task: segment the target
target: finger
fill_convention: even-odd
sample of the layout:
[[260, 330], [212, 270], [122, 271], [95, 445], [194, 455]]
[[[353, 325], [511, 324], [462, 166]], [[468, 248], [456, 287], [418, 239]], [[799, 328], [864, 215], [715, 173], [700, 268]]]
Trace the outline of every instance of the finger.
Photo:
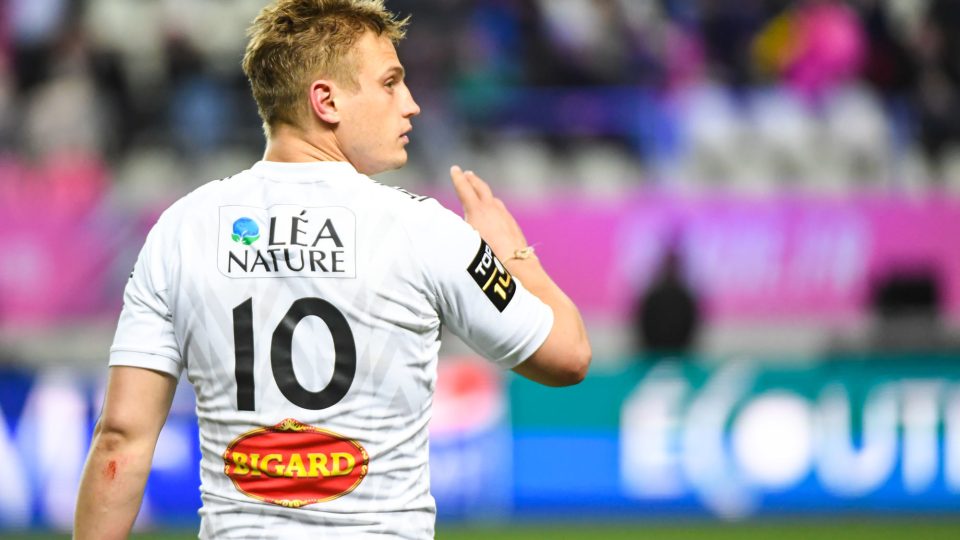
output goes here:
[[466, 171], [465, 176], [470, 182], [476, 192], [479, 199], [484, 200], [493, 199], [493, 194], [491, 189], [488, 184], [472, 171]]
[[475, 204], [478, 200], [477, 194], [472, 184], [459, 166], [453, 165], [450, 170], [452, 182], [459, 200], [464, 207]]

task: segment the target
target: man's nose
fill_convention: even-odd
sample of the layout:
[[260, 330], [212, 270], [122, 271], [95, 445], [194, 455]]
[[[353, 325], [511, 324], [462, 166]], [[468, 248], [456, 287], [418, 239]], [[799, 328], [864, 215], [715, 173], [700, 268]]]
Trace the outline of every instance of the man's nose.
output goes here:
[[421, 109], [414, 99], [411, 93], [408, 90], [408, 98], [404, 112], [404, 117], [411, 117], [419, 115], [421, 111]]

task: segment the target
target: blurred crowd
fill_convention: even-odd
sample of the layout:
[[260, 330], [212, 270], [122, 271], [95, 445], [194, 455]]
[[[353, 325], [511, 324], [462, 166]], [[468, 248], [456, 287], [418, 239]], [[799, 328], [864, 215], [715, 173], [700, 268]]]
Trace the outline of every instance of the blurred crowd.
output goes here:
[[[443, 141], [469, 140], [473, 150], [492, 154], [506, 176], [517, 169], [546, 183], [567, 180], [628, 184], [641, 180], [674, 186], [714, 185], [764, 191], [795, 187], [835, 190], [867, 188], [895, 189], [960, 183], [958, 109], [960, 5], [950, 0], [864, 0], [843, 2], [824, 0], [660, 0], [506, 0], [489, 2], [437, 1], [435, 9], [422, 11], [407, 47], [406, 61], [424, 86], [446, 90], [446, 117], [462, 121]], [[414, 13], [421, 2], [396, 3]], [[442, 142], [430, 148], [452, 149]]]
[[[388, 7], [414, 20], [400, 53], [409, 73], [409, 82], [425, 112], [415, 125], [411, 165], [404, 175], [414, 183], [439, 179], [450, 161], [461, 160], [520, 191], [567, 183], [615, 190], [644, 182], [670, 187], [715, 186], [766, 192], [797, 187], [824, 190], [960, 187], [960, 3], [949, 0], [649, 0], [389, 0]], [[249, 163], [263, 147], [260, 126], [239, 65], [246, 26], [265, 0], [6, 0], [0, 7], [0, 173], [7, 187], [18, 180], [59, 185], [69, 200], [115, 183], [131, 197], [145, 199], [182, 189]], [[69, 186], [46, 170], [64, 162], [86, 164], [72, 172]]]
[[[414, 21], [399, 52], [423, 114], [415, 120], [408, 166], [382, 180], [417, 190], [437, 191], [451, 162], [478, 170], [505, 198], [538, 200], [552, 191], [620, 200], [631, 190], [646, 189], [677, 200], [713, 190], [759, 195], [792, 192], [831, 194], [885, 193], [895, 199], [919, 192], [928, 201], [944, 190], [960, 191], [960, 1], [940, 0], [387, 0], [388, 7]], [[0, 3], [0, 229], [7, 233], [7, 254], [0, 262], [0, 341], [21, 343], [14, 356], [59, 358], [78, 349], [78, 335], [57, 334], [65, 324], [103, 314], [109, 323], [87, 349], [98, 359], [113, 323], [130, 264], [159, 210], [199, 184], [246, 168], [263, 153], [263, 132], [240, 65], [247, 25], [268, 0], [5, 0]], [[688, 316], [682, 335], [666, 336], [668, 349], [681, 338], [706, 350], [737, 350], [757, 341], [757, 349], [822, 350], [830, 324], [816, 319], [805, 328], [788, 319], [782, 333], [759, 331], [755, 319], [718, 326], [714, 320]], [[858, 261], [842, 255], [870, 250], [830, 227], [810, 237], [816, 264], [795, 269], [801, 276]], [[610, 351], [625, 350], [630, 321], [602, 317], [591, 330]], [[729, 244], [734, 255], [755, 254], [767, 244], [756, 244], [732, 225]], [[744, 274], [779, 268], [777, 259], [744, 257]], [[655, 284], [670, 305], [677, 304], [677, 285], [666, 272]], [[685, 251], [686, 257], [705, 249], [700, 267], [715, 272], [709, 249], [728, 244], [707, 243]], [[50, 337], [21, 334], [24, 324], [54, 329]], [[924, 316], [896, 328], [932, 327]], [[949, 293], [949, 280], [932, 289], [935, 300]], [[640, 251], [654, 245], [642, 230]], [[639, 328], [651, 348], [653, 328]], [[632, 283], [641, 305], [644, 283]]]

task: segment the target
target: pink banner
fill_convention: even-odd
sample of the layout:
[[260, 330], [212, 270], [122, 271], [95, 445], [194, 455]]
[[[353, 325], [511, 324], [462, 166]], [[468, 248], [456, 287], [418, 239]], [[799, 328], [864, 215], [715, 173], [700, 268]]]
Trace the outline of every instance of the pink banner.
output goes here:
[[703, 301], [707, 316], [714, 319], [754, 319], [764, 317], [814, 318], [843, 321], [864, 315], [869, 308], [873, 289], [879, 281], [901, 272], [932, 272], [939, 281], [943, 307], [954, 320], [960, 316], [960, 200], [930, 196], [922, 200], [865, 196], [843, 199], [786, 197], [759, 200], [718, 197], [687, 198], [646, 194], [610, 202], [594, 202], [570, 198], [545, 203], [511, 205], [530, 242], [538, 244], [538, 253], [555, 279], [587, 313], [626, 316], [659, 267], [669, 245], [675, 245], [685, 265], [687, 279]]
[[[642, 291], [649, 285], [671, 245], [679, 252], [689, 282], [703, 303], [707, 317], [714, 320], [755, 320], [761, 318], [811, 318], [839, 322], [855, 320], [868, 312], [875, 284], [897, 272], [932, 272], [939, 281], [942, 305], [952, 319], [960, 319], [960, 198], [928, 197], [918, 200], [889, 197], [743, 199], [715, 196], [690, 198], [643, 193], [608, 201], [561, 195], [537, 202], [507, 202], [550, 273], [589, 316], [628, 317]], [[0, 323], [48, 324], [72, 318], [115, 314], [121, 300], [123, 281], [145, 236], [144, 223], [153, 224], [156, 214], [132, 221], [101, 211], [101, 190], [51, 192], [49, 183], [23, 182], [23, 173], [11, 175], [11, 168], [0, 168], [0, 226], [5, 231], [7, 249], [0, 265]], [[99, 178], [95, 167], [80, 177]], [[100, 185], [99, 181], [69, 185]], [[444, 196], [449, 208], [458, 207]]]
[[4, 249], [0, 264], [0, 324], [7, 326], [41, 325], [103, 313], [107, 306], [119, 305], [119, 295], [114, 302], [107, 302], [106, 288], [111, 282], [111, 264], [124, 247], [122, 235], [110, 227], [112, 221], [100, 211], [108, 185], [105, 168], [98, 160], [82, 156], [62, 156], [34, 166], [9, 158], [0, 158], [0, 228], [4, 236]]

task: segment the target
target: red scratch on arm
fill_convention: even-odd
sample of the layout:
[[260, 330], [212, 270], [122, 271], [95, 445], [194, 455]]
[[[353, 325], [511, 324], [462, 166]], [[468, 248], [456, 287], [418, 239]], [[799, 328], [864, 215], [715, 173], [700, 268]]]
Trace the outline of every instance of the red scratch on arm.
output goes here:
[[110, 460], [106, 467], [104, 468], [103, 473], [105, 477], [109, 480], [115, 480], [117, 473], [117, 464], [116, 460]]

